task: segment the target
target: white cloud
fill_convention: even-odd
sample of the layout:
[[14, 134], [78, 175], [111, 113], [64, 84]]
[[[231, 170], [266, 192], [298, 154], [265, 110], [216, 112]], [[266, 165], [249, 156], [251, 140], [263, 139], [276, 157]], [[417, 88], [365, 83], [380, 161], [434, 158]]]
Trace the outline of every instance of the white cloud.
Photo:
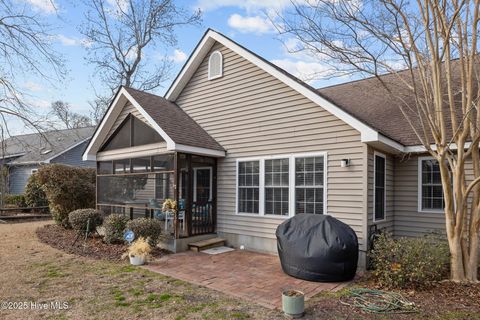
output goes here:
[[54, 38], [64, 46], [77, 46], [90, 47], [92, 44], [89, 40], [72, 37], [69, 37], [62, 34], [59, 34]]
[[233, 28], [243, 33], [256, 33], [260, 34], [269, 32], [274, 31], [274, 27], [269, 19], [259, 16], [248, 16], [244, 17], [238, 14], [234, 14], [229, 17], [228, 21], [228, 25]]
[[34, 92], [38, 92], [44, 90], [44, 87], [41, 85], [35, 82], [31, 81], [28, 81], [23, 84], [23, 86], [24, 88], [30, 91]]
[[282, 10], [291, 4], [291, 0], [198, 0], [195, 7], [199, 7], [203, 11], [209, 11], [217, 9], [223, 7], [237, 7], [245, 10], [250, 13], [255, 12], [261, 10]]
[[111, 7], [115, 10], [121, 9], [122, 11], [126, 12], [128, 9], [129, 4], [128, 0], [107, 0], [107, 1]]
[[26, 2], [30, 4], [34, 9], [42, 12], [46, 14], [52, 14], [56, 12], [58, 7], [55, 1], [53, 0], [23, 0]]
[[327, 65], [316, 62], [295, 61], [288, 59], [277, 59], [275, 60], [271, 60], [271, 62], [295, 76], [301, 80], [310, 83], [314, 82], [318, 80], [322, 77], [327, 77], [331, 76], [333, 71], [331, 67]]
[[187, 59], [187, 55], [183, 51], [179, 49], [175, 49], [173, 55], [172, 55], [169, 57], [173, 62], [178, 63], [182, 63], [186, 61]]

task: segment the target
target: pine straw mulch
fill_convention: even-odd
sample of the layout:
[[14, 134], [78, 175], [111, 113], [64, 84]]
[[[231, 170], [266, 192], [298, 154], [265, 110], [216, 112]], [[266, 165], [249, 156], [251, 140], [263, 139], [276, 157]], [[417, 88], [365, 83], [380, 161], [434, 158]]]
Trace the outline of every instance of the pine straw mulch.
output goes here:
[[[54, 224], [50, 224], [39, 228], [36, 231], [36, 235], [40, 241], [64, 252], [94, 259], [102, 259], [112, 261], [120, 261], [122, 256], [127, 250], [127, 244], [108, 244], [104, 243], [102, 237], [97, 234], [91, 235], [88, 237], [86, 243], [84, 236], [81, 236], [73, 246], [77, 233], [73, 230], [64, 228]], [[159, 258], [171, 252], [157, 247], [153, 250], [151, 255], [153, 259]]]

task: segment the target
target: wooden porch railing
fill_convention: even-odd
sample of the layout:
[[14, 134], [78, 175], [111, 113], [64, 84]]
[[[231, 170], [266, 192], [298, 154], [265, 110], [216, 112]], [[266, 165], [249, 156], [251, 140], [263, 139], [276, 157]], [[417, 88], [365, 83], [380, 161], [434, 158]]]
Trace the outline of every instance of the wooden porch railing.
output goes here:
[[191, 236], [204, 234], [211, 233], [215, 232], [215, 225], [214, 212], [212, 202], [198, 203], [200, 202], [193, 202], [192, 205], [191, 226], [190, 231], [191, 229]]

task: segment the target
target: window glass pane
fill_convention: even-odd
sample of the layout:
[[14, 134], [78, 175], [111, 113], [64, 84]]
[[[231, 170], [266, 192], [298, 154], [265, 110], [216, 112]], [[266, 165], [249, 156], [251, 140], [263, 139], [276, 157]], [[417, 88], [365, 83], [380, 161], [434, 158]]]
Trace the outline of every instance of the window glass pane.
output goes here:
[[97, 162], [97, 166], [98, 174], [112, 174], [113, 172], [113, 165], [112, 161], [99, 161], [101, 162]]
[[162, 137], [152, 128], [148, 125], [142, 121], [134, 117], [133, 118], [133, 146], [136, 146], [148, 144], [160, 142], [164, 141]]
[[132, 168], [133, 172], [147, 172], [151, 171], [151, 159], [150, 157], [147, 157], [143, 158], [135, 158], [131, 159], [132, 163]]
[[440, 169], [437, 160], [422, 160], [422, 166], [421, 164], [422, 171], [421, 173], [422, 185], [421, 189], [422, 193], [421, 197], [422, 205], [422, 209], [433, 210], [442, 210], [444, 207], [443, 190], [441, 182], [441, 178]]
[[383, 220], [385, 217], [385, 159], [380, 156], [375, 156], [375, 170], [374, 174], [375, 184], [375, 199], [374, 208], [375, 220]]
[[313, 214], [323, 214], [323, 194], [324, 190], [323, 186], [324, 172], [324, 160], [323, 156], [318, 156], [314, 157], [295, 158], [295, 202], [296, 214], [304, 213]]
[[128, 117], [124, 123], [120, 125], [120, 126], [113, 134], [109, 140], [101, 149], [101, 151], [107, 150], [111, 150], [115, 149], [124, 148], [130, 147], [131, 129], [130, 131], [130, 118]]
[[241, 213], [259, 213], [259, 161], [243, 161], [238, 163], [238, 211]]
[[172, 154], [163, 154], [165, 155], [161, 155], [155, 156], [153, 158], [153, 171], [172, 171], [173, 169], [174, 155]]
[[289, 202], [288, 198], [289, 182], [289, 161], [289, 158], [279, 159], [265, 160], [265, 215], [288, 215], [288, 206]]
[[114, 171], [115, 174], [128, 173], [130, 172], [130, 159], [124, 159], [120, 160], [117, 160], [113, 161]]

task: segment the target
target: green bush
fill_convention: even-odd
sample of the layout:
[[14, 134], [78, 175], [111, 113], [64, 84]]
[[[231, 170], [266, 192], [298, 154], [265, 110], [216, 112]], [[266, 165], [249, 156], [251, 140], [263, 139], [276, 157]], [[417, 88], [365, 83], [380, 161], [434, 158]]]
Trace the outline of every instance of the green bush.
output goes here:
[[103, 225], [105, 234], [104, 239], [105, 242], [110, 244], [115, 243], [119, 243], [123, 242], [123, 236], [126, 229], [127, 223], [129, 220], [125, 215], [119, 214], [111, 214], [105, 218]]
[[438, 281], [448, 277], [449, 267], [449, 251], [448, 244], [445, 238], [435, 234], [432, 234], [416, 238], [403, 238], [393, 239], [389, 234], [383, 234], [375, 241], [374, 248], [370, 253], [370, 257], [372, 260], [373, 270], [372, 274], [376, 280], [377, 283], [384, 287], [391, 288], [404, 288], [408, 287], [419, 288], [426, 287], [434, 281]]
[[25, 201], [25, 196], [22, 194], [15, 195], [11, 194], [7, 194], [4, 199], [5, 205], [9, 205], [17, 207], [22, 208], [26, 207], [27, 205]]
[[127, 229], [133, 231], [135, 235], [135, 239], [138, 239], [139, 237], [143, 237], [148, 240], [150, 245], [153, 247], [157, 245], [161, 235], [162, 226], [160, 220], [155, 219], [143, 218], [140, 218], [131, 220], [127, 223]]
[[47, 197], [44, 191], [43, 191], [41, 183], [39, 181], [38, 174], [34, 172], [29, 178], [27, 184], [25, 188], [25, 200], [26, 204], [30, 207], [41, 207], [48, 206], [48, 202]]
[[69, 213], [69, 223], [73, 229], [79, 232], [85, 232], [87, 229], [87, 225], [91, 233], [92, 232], [95, 231], [97, 227], [101, 225], [103, 221], [101, 212], [97, 210], [93, 209], [79, 209]]
[[37, 173], [39, 182], [48, 199], [50, 210], [56, 223], [68, 228], [69, 227], [68, 214], [75, 210], [85, 208], [90, 208], [95, 206], [95, 190], [96, 174], [95, 169], [74, 167], [57, 164], [54, 164], [41, 167]]

